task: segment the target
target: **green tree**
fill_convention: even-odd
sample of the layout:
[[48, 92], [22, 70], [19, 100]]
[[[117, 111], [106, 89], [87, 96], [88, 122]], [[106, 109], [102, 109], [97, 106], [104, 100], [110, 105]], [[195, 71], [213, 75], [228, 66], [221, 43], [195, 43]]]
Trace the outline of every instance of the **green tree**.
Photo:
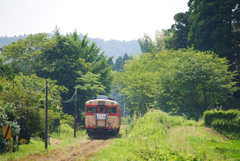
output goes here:
[[[45, 106], [45, 91], [43, 87], [45, 87], [46, 80], [42, 78], [37, 77], [36, 75], [26, 76], [25, 77], [21, 72], [20, 75], [16, 75], [13, 81], [10, 81], [5, 78], [1, 78], [0, 82], [3, 88], [3, 89], [0, 93], [0, 107], [3, 112], [2, 113], [1, 117], [7, 119], [1, 119], [0, 122], [1, 125], [5, 124], [6, 122], [12, 126], [17, 130], [16, 125], [19, 125], [21, 130], [19, 134], [20, 138], [23, 138], [29, 141], [31, 136], [43, 136], [44, 132], [44, 116], [40, 112]], [[50, 111], [56, 115], [49, 115], [49, 121], [50, 119], [49, 126], [51, 130], [54, 125], [54, 120], [59, 119], [59, 115], [57, 119], [55, 116], [62, 110], [60, 102], [61, 98], [60, 94], [67, 91], [65, 87], [56, 85], [56, 81], [51, 81], [53, 80], [48, 79], [49, 84], [48, 85], [49, 89], [50, 89], [48, 98], [49, 100], [48, 104], [49, 108], [49, 112]]]
[[123, 72], [114, 72], [114, 83], [116, 87], [120, 88], [120, 92], [123, 96], [129, 105], [129, 110], [133, 112], [135, 110], [146, 112], [147, 108], [153, 106], [153, 102], [154, 102], [153, 98], [155, 81], [155, 73], [151, 70], [152, 68], [149, 58], [149, 53], [145, 53], [140, 57], [136, 57], [135, 59], [129, 60], [124, 68]]
[[240, 34], [239, 27], [239, 23], [240, 19], [239, 14], [240, 9], [239, 6], [240, 2], [231, 0], [220, 0], [209, 1], [205, 0], [201, 1], [195, 0], [190, 0], [189, 3], [190, 18], [192, 22], [188, 36], [188, 44], [193, 45], [196, 49], [204, 51], [211, 50], [218, 54], [221, 57], [227, 57], [227, 58], [233, 66], [235, 71], [236, 67], [236, 58], [239, 53], [240, 48], [239, 47], [239, 39], [240, 41], [239, 34]]
[[180, 48], [193, 47], [197, 50], [203, 51], [207, 51], [209, 50], [213, 51], [221, 57], [226, 57], [230, 62], [232, 71], [239, 69], [240, 33], [239, 26], [240, 18], [239, 14], [240, 10], [240, 0], [214, 0], [210, 1], [206, 0], [189, 0], [188, 4], [189, 8], [189, 11], [184, 13], [178, 13], [174, 16], [175, 24], [173, 24], [170, 30], [171, 34], [164, 41], [167, 49], [174, 49], [176, 50]]
[[236, 74], [228, 71], [228, 62], [225, 58], [220, 58], [215, 54], [207, 52], [202, 52], [194, 51], [191, 49], [186, 50], [168, 51], [167, 50], [160, 53], [146, 53], [139, 57], [128, 62], [124, 69], [124, 72], [115, 74], [116, 76], [114, 81], [121, 89], [130, 104], [132, 109], [138, 108], [142, 111], [146, 111], [146, 108], [154, 106], [168, 112], [179, 113], [195, 113], [200, 116], [204, 110], [211, 109], [221, 105], [225, 105], [226, 101], [230, 94], [238, 90], [235, 86], [236, 82], [233, 81]]
[[125, 53], [123, 57], [121, 56], [120, 56], [117, 58], [115, 63], [113, 64], [112, 69], [113, 70], [115, 71], [119, 71], [120, 72], [123, 68], [126, 61], [131, 59], [131, 57], [126, 54], [128, 53]]
[[[186, 13], [178, 13], [174, 16], [175, 24], [172, 25], [168, 32], [172, 33], [169, 36], [165, 37], [164, 42], [164, 46], [165, 44], [166, 49], [172, 49], [177, 50], [181, 48], [187, 48], [188, 44], [187, 46], [188, 34], [190, 29], [190, 25], [189, 12], [184, 12]], [[165, 33], [166, 35], [166, 30]]]
[[1, 48], [1, 55], [4, 56], [5, 60], [4, 61], [12, 68], [13, 72], [17, 74], [21, 72], [25, 75], [28, 75], [35, 74], [36, 71], [39, 70], [38, 67], [41, 66], [40, 61], [40, 55], [42, 54], [43, 46], [45, 45], [49, 46], [50, 44], [46, 41], [48, 41], [47, 34], [37, 34], [35, 35], [30, 35], [26, 38], [25, 39], [21, 39]]
[[[62, 94], [63, 101], [64, 100], [71, 98], [77, 84], [77, 80], [82, 77], [89, 72], [95, 74], [99, 74], [99, 82], [105, 87], [103, 93], [109, 93], [111, 89], [111, 83], [112, 79], [110, 71], [112, 70], [109, 64], [111, 62], [111, 58], [107, 58], [104, 53], [100, 53], [100, 48], [97, 47], [95, 43], [90, 43], [86, 34], [82, 39], [78, 35], [76, 31], [72, 34], [65, 36], [61, 36], [58, 28], [55, 28], [54, 36], [50, 38], [47, 34], [43, 34], [31, 35], [25, 39], [21, 39], [9, 45], [2, 48], [2, 54], [6, 59], [7, 63], [12, 67], [14, 72], [18, 73], [22, 72], [24, 75], [28, 75], [35, 74], [39, 77], [47, 79], [56, 80], [58, 85], [62, 85], [68, 88], [68, 93]], [[64, 112], [68, 113], [73, 114], [74, 105], [72, 101], [68, 104], [64, 104]], [[80, 99], [77, 100], [83, 104], [86, 100]], [[86, 98], [91, 98], [91, 95], [87, 95]], [[80, 95], [84, 95], [84, 93], [80, 93]]]
[[115, 71], [121, 71], [123, 68], [123, 59], [120, 55], [116, 60], [116, 62], [114, 64], [112, 69]]
[[142, 53], [148, 53], [153, 52], [154, 45], [152, 40], [149, 35], [145, 34], [144, 34], [143, 38], [139, 38], [138, 40]]

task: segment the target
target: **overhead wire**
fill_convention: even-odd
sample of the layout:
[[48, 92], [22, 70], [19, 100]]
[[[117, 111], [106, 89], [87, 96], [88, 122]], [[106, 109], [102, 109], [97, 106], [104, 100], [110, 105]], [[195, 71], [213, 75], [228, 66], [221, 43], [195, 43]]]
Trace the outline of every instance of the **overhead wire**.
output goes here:
[[45, 89], [48, 85], [48, 84], [44, 86], [44, 87], [39, 90], [35, 91], [29, 91], [25, 90], [20, 87], [16, 85], [15, 85], [14, 81], [10, 81], [12, 79], [9, 79], [7, 75], [0, 69], [0, 71], [12, 84], [13, 86], [24, 92], [29, 93], [33, 93], [31, 94], [35, 93], [40, 92]]
[[61, 102], [66, 103], [70, 102], [74, 97], [75, 96], [77, 92], [76, 91], [78, 90], [75, 90], [75, 91], [72, 97], [70, 97], [72, 98], [67, 101], [64, 101], [60, 100]]
[[[69, 102], [73, 99], [76, 94], [77, 90], [76, 89], [73, 95], [70, 99], [66, 101], [60, 100], [60, 102], [64, 103], [68, 103]], [[53, 91], [50, 87], [49, 88], [52, 93], [54, 97], [57, 97]], [[59, 98], [57, 98], [57, 99], [58, 99]]]
[[[40, 92], [43, 90], [48, 86], [50, 90], [54, 96], [55, 97], [57, 97], [51, 89], [49, 85], [49, 83], [39, 90], [35, 91], [28, 91], [23, 89], [16, 85], [15, 85], [14, 81], [9, 81], [11, 82], [13, 86], [26, 93], [31, 93], [31, 94], [35, 93]], [[69, 102], [73, 99], [76, 94], [76, 89], [73, 95], [69, 100], [65, 101], [60, 100], [60, 102], [64, 103], [68, 103]], [[0, 69], [0, 71], [8, 80], [12, 80], [10, 79], [9, 79], [7, 75]]]

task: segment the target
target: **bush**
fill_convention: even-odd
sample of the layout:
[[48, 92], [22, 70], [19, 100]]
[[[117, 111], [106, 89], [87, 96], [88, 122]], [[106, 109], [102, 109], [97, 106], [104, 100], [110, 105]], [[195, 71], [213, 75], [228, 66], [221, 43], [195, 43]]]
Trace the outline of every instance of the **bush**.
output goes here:
[[61, 112], [60, 114], [61, 124], [67, 124], [71, 127], [73, 128], [74, 126], [74, 117], [66, 113]]
[[[13, 143], [14, 145], [16, 141], [15, 137], [19, 134], [20, 128], [18, 124], [17, 123], [17, 114], [16, 107], [12, 104], [7, 104], [4, 106], [0, 106], [0, 153], [1, 153], [5, 152], [9, 150], [8, 148], [8, 144], [6, 139], [4, 139], [2, 128], [4, 126], [9, 125], [11, 129], [13, 139]], [[13, 147], [13, 152], [15, 149], [15, 147]]]
[[240, 138], [240, 133], [239, 135], [240, 127], [240, 111], [238, 110], [220, 111], [212, 110], [210, 111], [205, 111], [204, 114], [204, 119], [205, 125], [213, 127], [215, 130], [221, 133], [222, 133], [229, 138]]
[[20, 129], [20, 134], [19, 139], [25, 139], [28, 141], [29, 141], [31, 136], [36, 136], [45, 134], [44, 133], [44, 115], [40, 115], [42, 114], [38, 111], [40, 110], [36, 108], [27, 107], [29, 108], [18, 108], [18, 120], [17, 120], [20, 126], [21, 130]]
[[154, 110], [150, 110], [146, 115], [145, 113], [144, 117], [139, 118], [132, 122], [126, 130], [127, 135], [128, 134], [131, 133], [131, 135], [140, 135], [145, 136], [157, 134], [165, 134], [168, 128], [179, 125], [182, 125], [184, 120], [183, 117], [175, 116], [171, 116], [166, 113], [161, 111], [162, 110], [158, 110], [152, 109]]

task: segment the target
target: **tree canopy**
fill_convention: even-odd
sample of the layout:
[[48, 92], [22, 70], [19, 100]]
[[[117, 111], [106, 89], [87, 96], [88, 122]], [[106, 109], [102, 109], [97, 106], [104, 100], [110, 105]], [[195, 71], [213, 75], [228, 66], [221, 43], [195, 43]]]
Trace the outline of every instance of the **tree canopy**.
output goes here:
[[124, 71], [119, 73], [115, 73], [115, 78], [114, 82], [121, 88], [121, 92], [126, 96], [131, 109], [145, 112], [147, 108], [154, 107], [159, 108], [165, 111], [175, 113], [181, 113], [194, 112], [198, 115], [202, 114], [204, 110], [211, 109], [224, 104], [229, 95], [239, 89], [235, 87], [234, 76], [236, 75], [228, 70], [229, 65], [227, 60], [224, 58], [220, 58], [215, 54], [211, 52], [205, 52], [195, 51], [191, 49], [184, 49], [186, 50], [170, 51], [166, 50], [160, 53], [146, 53], [141, 56], [129, 61], [125, 66]]
[[[14, 73], [19, 73], [21, 72], [25, 75], [29, 75], [35, 74], [39, 77], [47, 79], [56, 80], [58, 85], [64, 86], [68, 89], [68, 93], [62, 94], [63, 100], [70, 99], [75, 90], [75, 87], [83, 86], [89, 81], [84, 79], [88, 79], [90, 75], [98, 79], [92, 79], [92, 84], [100, 84], [98, 91], [102, 93], [109, 93], [111, 89], [111, 84], [112, 78], [110, 73], [111, 69], [109, 65], [111, 58], [107, 58], [103, 53], [100, 53], [100, 48], [97, 47], [95, 43], [90, 43], [86, 35], [82, 38], [78, 35], [76, 31], [66, 36], [61, 36], [58, 29], [54, 36], [50, 37], [46, 34], [31, 35], [25, 39], [21, 39], [9, 45], [2, 48], [2, 54], [5, 58], [5, 62], [12, 67]], [[85, 101], [90, 98], [99, 93], [87, 93], [83, 90], [79, 90], [79, 99], [78, 99], [82, 106]], [[73, 113], [73, 102], [64, 105], [64, 111], [71, 114]]]
[[189, 0], [188, 4], [189, 8], [189, 11], [182, 13], [178, 13], [174, 16], [175, 24], [172, 25], [171, 31], [172, 35], [165, 40], [165, 44], [168, 49], [176, 49], [189, 47], [193, 47], [198, 50], [205, 51], [209, 50], [213, 51], [221, 57], [226, 57], [230, 62], [232, 66], [232, 70], [238, 70], [239, 66], [240, 36], [240, 29], [239, 31], [240, 23], [240, 18], [239, 14], [240, 10], [240, 0], [215, 0], [211, 1], [205, 0]]

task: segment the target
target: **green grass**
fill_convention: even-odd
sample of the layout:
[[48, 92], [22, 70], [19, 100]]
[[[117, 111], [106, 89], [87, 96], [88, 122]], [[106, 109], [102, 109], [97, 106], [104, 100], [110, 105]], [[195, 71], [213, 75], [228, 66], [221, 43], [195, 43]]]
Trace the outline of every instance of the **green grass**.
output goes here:
[[186, 120], [181, 117], [174, 117], [157, 110], [154, 110], [149, 112], [143, 117], [130, 124], [122, 138], [116, 138], [113, 144], [109, 147], [100, 152], [98, 156], [92, 157], [91, 160], [162, 160], [209, 160], [240, 160], [240, 140], [226, 140], [225, 138], [209, 128], [204, 127], [202, 122], [197, 122], [190, 120]]
[[[6, 153], [2, 155], [0, 155], [0, 160], [2, 161], [6, 161], [21, 158], [30, 154], [32, 154], [46, 151], [45, 149], [45, 145], [44, 140], [40, 139], [31, 139], [29, 144], [23, 144], [19, 146], [16, 152], [8, 153]], [[58, 148], [75, 143], [76, 141], [81, 140], [87, 138], [87, 136], [85, 130], [78, 130], [77, 134], [75, 135], [78, 137], [74, 138], [74, 136], [73, 129], [66, 124], [65, 124], [61, 126], [61, 131], [60, 135], [56, 133], [54, 133], [50, 134], [50, 137], [55, 139], [59, 141], [61, 143], [57, 145], [52, 144], [50, 140], [51, 145], [49, 145], [47, 150], [50, 150]]]

